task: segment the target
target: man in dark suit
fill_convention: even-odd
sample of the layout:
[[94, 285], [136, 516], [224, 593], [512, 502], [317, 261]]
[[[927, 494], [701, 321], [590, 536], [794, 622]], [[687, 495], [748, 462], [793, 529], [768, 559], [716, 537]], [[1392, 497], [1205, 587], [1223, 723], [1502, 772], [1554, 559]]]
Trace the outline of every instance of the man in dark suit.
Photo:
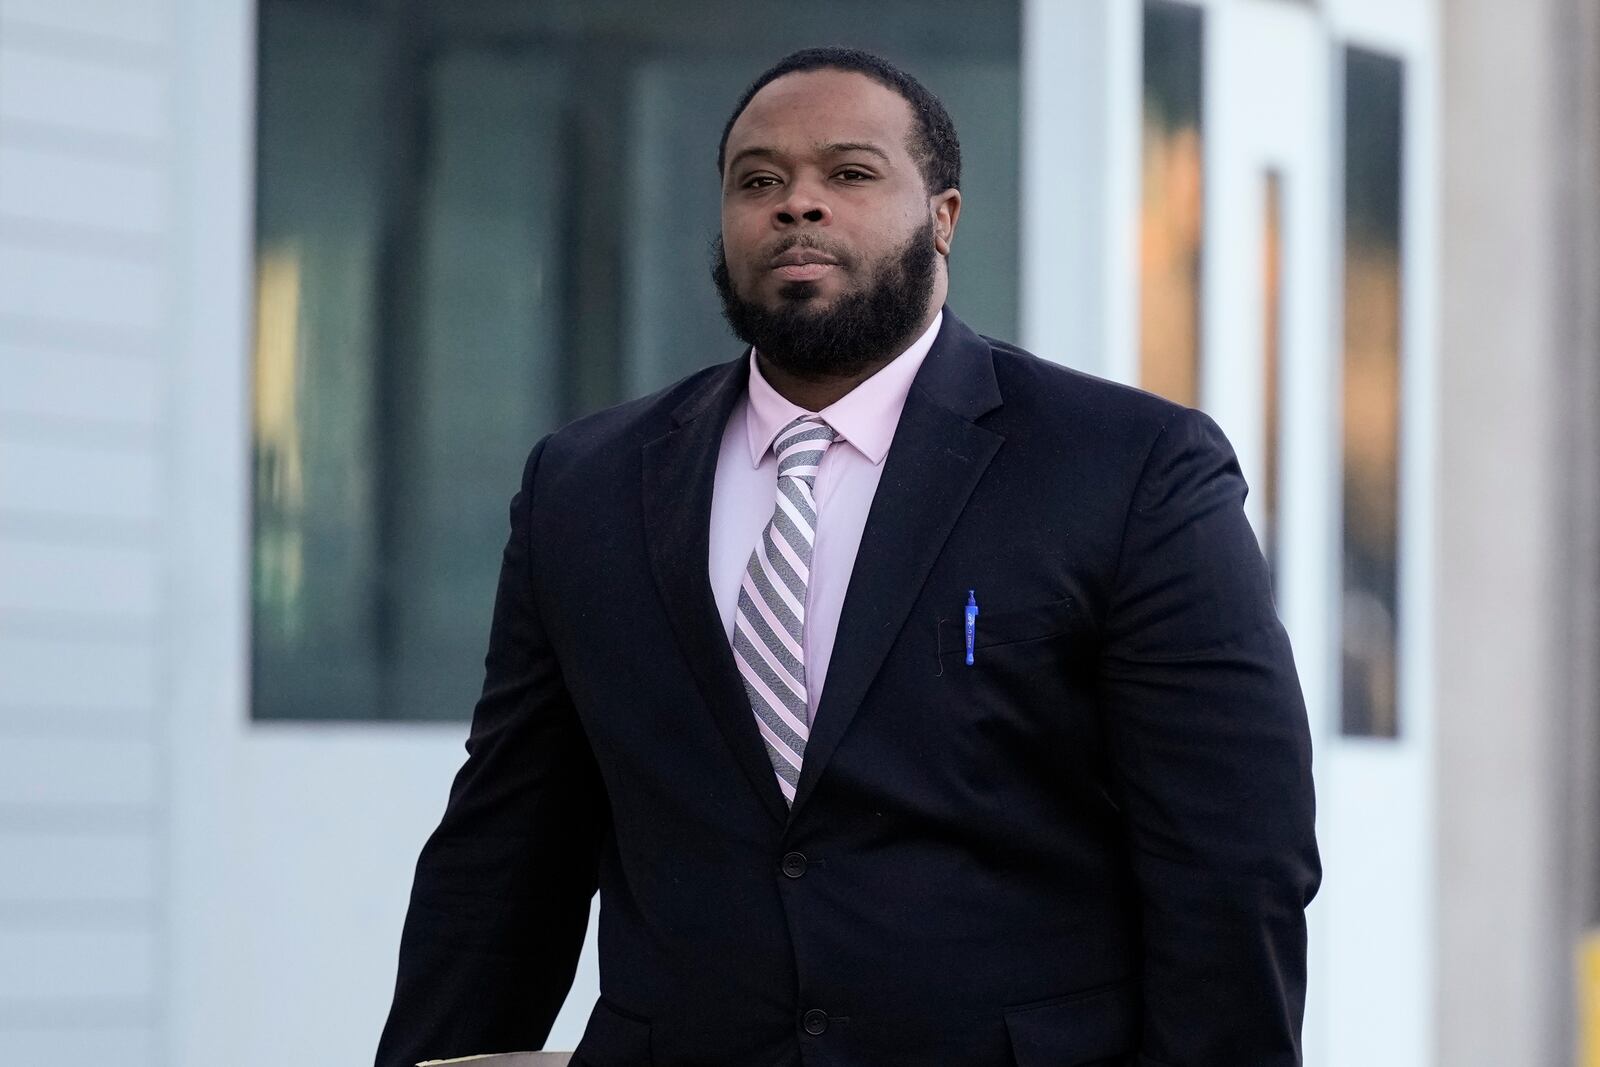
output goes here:
[[601, 993], [573, 1061], [595, 1067], [821, 1065], [1276, 1067], [1298, 1063], [1306, 968], [1305, 908], [1320, 884], [1307, 723], [1288, 643], [1272, 606], [1264, 563], [1241, 507], [1246, 490], [1228, 443], [1206, 415], [1045, 362], [969, 329], [946, 307], [947, 259], [960, 209], [958, 144], [944, 107], [914, 80], [870, 54], [823, 49], [793, 55], [756, 81], [724, 132], [722, 245], [715, 273], [730, 323], [753, 349], [652, 395], [573, 422], [534, 445], [512, 502], [481, 697], [444, 816], [419, 858], [379, 1064], [540, 1047], [568, 991], [598, 887]]

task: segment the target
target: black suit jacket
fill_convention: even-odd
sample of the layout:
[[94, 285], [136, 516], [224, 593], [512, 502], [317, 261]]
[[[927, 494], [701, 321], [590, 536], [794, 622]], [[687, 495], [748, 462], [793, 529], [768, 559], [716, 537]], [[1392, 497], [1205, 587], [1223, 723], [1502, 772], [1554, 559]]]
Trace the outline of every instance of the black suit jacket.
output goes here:
[[[974, 333], [949, 312], [910, 391], [862, 537], [792, 810], [784, 805], [708, 586], [708, 519], [720, 437], [749, 372], [742, 357], [564, 427], [534, 446], [513, 499], [481, 695], [443, 819], [421, 852], [401, 942], [397, 986], [376, 1062], [396, 1067], [427, 1058], [540, 1047], [568, 991], [597, 887], [602, 991], [576, 1055], [593, 1067], [827, 1065], [1274, 1067], [1298, 1063], [1306, 968], [1304, 910], [1319, 884], [1308, 727], [1288, 642], [1274, 612], [1264, 562], [1240, 507], [1247, 491], [1225, 437], [1204, 414], [1064, 368]], [[970, 588], [979, 598], [975, 664], [965, 666], [961, 614]]]

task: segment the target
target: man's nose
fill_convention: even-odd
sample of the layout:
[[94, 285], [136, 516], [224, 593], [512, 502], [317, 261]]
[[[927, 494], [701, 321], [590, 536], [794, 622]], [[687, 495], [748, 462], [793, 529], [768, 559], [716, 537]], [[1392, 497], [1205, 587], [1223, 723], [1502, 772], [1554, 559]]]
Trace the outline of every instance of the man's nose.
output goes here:
[[813, 184], [806, 182], [797, 182], [790, 186], [789, 195], [775, 209], [773, 219], [775, 228], [787, 228], [802, 220], [822, 225], [831, 224], [832, 212], [825, 199]]

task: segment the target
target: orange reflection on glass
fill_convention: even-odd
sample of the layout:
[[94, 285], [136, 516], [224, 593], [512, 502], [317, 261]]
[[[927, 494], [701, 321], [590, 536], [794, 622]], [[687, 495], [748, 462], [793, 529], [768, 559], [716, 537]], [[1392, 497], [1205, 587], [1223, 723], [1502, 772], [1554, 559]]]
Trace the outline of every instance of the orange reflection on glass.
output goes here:
[[1140, 275], [1140, 385], [1184, 405], [1197, 405], [1200, 349], [1200, 278], [1203, 220], [1203, 141], [1201, 123], [1203, 12], [1192, 5], [1162, 0], [1148, 0], [1144, 7], [1142, 160], [1139, 255]]
[[271, 626], [276, 634], [290, 639], [299, 631], [297, 605], [302, 587], [304, 566], [302, 526], [304, 503], [301, 421], [298, 408], [301, 266], [298, 251], [291, 245], [262, 249], [257, 262], [254, 378], [255, 533], [253, 571], [257, 626]]
[[1346, 49], [1345, 184], [1343, 355], [1343, 489], [1342, 730], [1348, 735], [1398, 737], [1399, 488], [1403, 298], [1401, 226], [1403, 68], [1399, 60], [1358, 49]]
[[1279, 532], [1280, 376], [1282, 313], [1282, 175], [1275, 171], [1268, 171], [1265, 177], [1265, 193], [1262, 261], [1264, 325], [1263, 350], [1263, 392], [1264, 396], [1263, 429], [1265, 464], [1263, 480], [1263, 546], [1275, 588], [1279, 572], [1278, 545]]

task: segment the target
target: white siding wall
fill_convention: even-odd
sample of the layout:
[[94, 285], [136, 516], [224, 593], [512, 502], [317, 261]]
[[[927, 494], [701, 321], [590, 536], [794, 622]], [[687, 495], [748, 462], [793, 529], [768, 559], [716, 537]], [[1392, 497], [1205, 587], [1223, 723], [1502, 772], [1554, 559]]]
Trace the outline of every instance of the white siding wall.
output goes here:
[[0, 1057], [10, 1062], [155, 1064], [162, 1037], [164, 802], [163, 704], [165, 403], [171, 277], [170, 230], [174, 132], [172, 100], [174, 19], [169, 0], [0, 0], [0, 872]]

